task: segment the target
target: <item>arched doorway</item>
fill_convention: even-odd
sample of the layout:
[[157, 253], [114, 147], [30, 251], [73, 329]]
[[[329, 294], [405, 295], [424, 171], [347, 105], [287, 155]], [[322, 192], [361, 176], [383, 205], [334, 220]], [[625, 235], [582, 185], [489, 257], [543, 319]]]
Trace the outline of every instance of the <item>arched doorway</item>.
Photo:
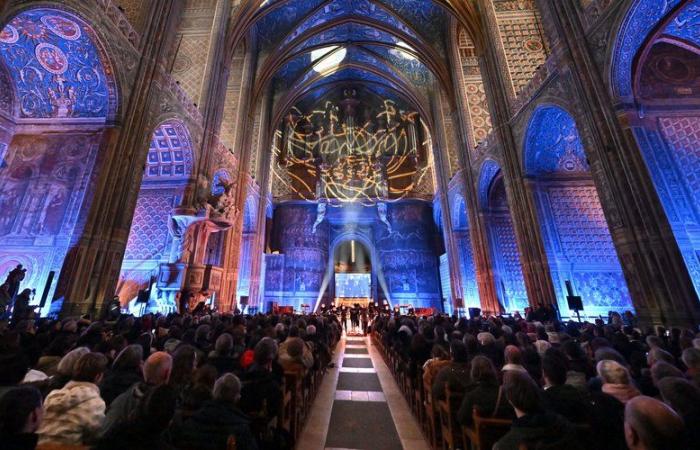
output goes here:
[[615, 99], [626, 114], [672, 231], [696, 290], [700, 293], [700, 38], [697, 31], [700, 27], [700, 0], [656, 2], [652, 0], [636, 0], [628, 10], [615, 46], [612, 64], [612, 88]]
[[487, 160], [482, 167], [479, 182], [479, 203], [484, 216], [489, 242], [495, 285], [501, 307], [507, 312], [518, 311], [522, 313], [529, 305], [518, 247], [507, 198], [503, 176], [500, 166], [494, 160]]
[[523, 154], [525, 173], [530, 180], [540, 222], [540, 227], [560, 311], [563, 316], [569, 316], [567, 280], [573, 287], [573, 293], [582, 297], [585, 314], [595, 316], [607, 316], [609, 311], [624, 311], [633, 309], [627, 286], [590, 171], [578, 130], [573, 117], [559, 106], [545, 105], [537, 108], [532, 116], [527, 130]]
[[[5, 24], [0, 33], [0, 207], [3, 212], [0, 219], [0, 277], [20, 263], [28, 271], [21, 287], [36, 288], [35, 305], [42, 297], [47, 299], [43, 313], [48, 311], [64, 260], [70, 249], [82, 234], [103, 159], [100, 152], [107, 121], [115, 117], [117, 98], [114, 72], [94, 30], [79, 17], [66, 11], [47, 8], [36, 8], [22, 11]], [[56, 309], [60, 309], [62, 302], [56, 302]]]
[[366, 307], [371, 301], [376, 301], [376, 285], [372, 263], [371, 252], [361, 241], [354, 239], [349, 239], [343, 241], [335, 247], [333, 258], [333, 272], [334, 276], [333, 291], [336, 304], [343, 304], [348, 305], [359, 304]]
[[[123, 306], [131, 302], [137, 297], [139, 290], [151, 288], [157, 276], [161, 264], [171, 262], [176, 255], [171, 255], [172, 237], [168, 230], [168, 221], [174, 208], [180, 205], [185, 188], [192, 173], [193, 164], [191, 140], [188, 130], [180, 120], [172, 119], [162, 123], [154, 130], [148, 152], [147, 160], [134, 214], [117, 288], [117, 293]], [[166, 295], [159, 296], [157, 291], [152, 291], [148, 311], [172, 312], [176, 307]]]

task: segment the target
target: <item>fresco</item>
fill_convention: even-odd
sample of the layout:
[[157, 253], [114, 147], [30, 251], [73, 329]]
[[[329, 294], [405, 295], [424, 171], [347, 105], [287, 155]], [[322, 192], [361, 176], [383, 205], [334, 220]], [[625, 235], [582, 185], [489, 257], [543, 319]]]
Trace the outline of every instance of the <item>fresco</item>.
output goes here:
[[19, 14], [0, 31], [0, 57], [12, 76], [19, 105], [20, 118], [103, 118], [108, 115], [111, 95], [109, 83], [110, 70], [104, 65], [92, 30], [78, 19], [64, 12], [45, 9], [34, 9]]

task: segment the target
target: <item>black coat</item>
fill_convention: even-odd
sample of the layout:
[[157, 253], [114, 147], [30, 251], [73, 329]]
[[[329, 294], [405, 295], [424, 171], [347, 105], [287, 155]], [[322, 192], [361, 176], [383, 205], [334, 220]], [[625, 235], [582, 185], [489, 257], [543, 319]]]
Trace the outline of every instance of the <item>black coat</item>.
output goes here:
[[263, 417], [267, 420], [269, 420], [276, 416], [281, 410], [283, 395], [281, 384], [275, 370], [271, 371], [253, 364], [249, 369], [241, 378], [242, 384], [241, 399], [239, 405], [243, 412], [252, 416]]
[[179, 449], [188, 450], [192, 449], [203, 450], [225, 450], [229, 437], [233, 435], [236, 439], [236, 450], [257, 450], [257, 445], [250, 430], [250, 419], [236, 407], [230, 403], [214, 400], [205, 404], [202, 408], [186, 419], [175, 418], [167, 434], [169, 441]]
[[113, 401], [121, 394], [127, 391], [130, 387], [139, 382], [143, 381], [142, 376], [133, 370], [124, 371], [120, 370], [112, 370], [107, 372], [104, 378], [100, 384], [100, 394], [108, 407]]
[[626, 448], [624, 433], [624, 413], [625, 405], [614, 397], [601, 392], [595, 392], [591, 394], [591, 410], [590, 419], [591, 429], [596, 431], [591, 437], [595, 442], [595, 448], [601, 450], [614, 450]]
[[[473, 421], [472, 414], [475, 407], [477, 408], [482, 416], [488, 417], [492, 417], [498, 401], [499, 385], [492, 383], [476, 383], [467, 391], [465, 395], [457, 416], [459, 423], [463, 425], [470, 425]], [[499, 406], [497, 411], [495, 417], [500, 418], [514, 418], [514, 412], [504, 394], [502, 392]]]
[[543, 393], [543, 399], [547, 410], [557, 413], [573, 423], [582, 424], [588, 422], [590, 414], [590, 405], [581, 391], [573, 386], [565, 384], [558, 386], [553, 386], [547, 389]]
[[546, 448], [552, 450], [581, 450], [583, 447], [578, 439], [575, 428], [567, 421], [559, 415], [548, 413], [528, 414], [514, 421], [509, 432], [494, 445], [493, 450], [519, 450], [521, 444], [526, 444], [528, 448], [536, 448], [541, 444], [546, 444]]

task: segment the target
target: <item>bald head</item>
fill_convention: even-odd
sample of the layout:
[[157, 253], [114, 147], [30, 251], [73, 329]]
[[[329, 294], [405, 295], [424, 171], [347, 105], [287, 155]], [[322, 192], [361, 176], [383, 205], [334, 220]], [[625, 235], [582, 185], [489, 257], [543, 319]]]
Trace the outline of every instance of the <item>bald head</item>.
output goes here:
[[143, 370], [144, 379], [148, 384], [157, 385], [166, 384], [169, 379], [172, 366], [172, 358], [168, 353], [162, 352], [155, 352], [149, 356], [144, 365]]
[[672, 409], [667, 405], [653, 398], [645, 396], [637, 396], [627, 403], [625, 409], [625, 439], [630, 450], [670, 450], [680, 448], [680, 440], [683, 434], [684, 424], [682, 418]]

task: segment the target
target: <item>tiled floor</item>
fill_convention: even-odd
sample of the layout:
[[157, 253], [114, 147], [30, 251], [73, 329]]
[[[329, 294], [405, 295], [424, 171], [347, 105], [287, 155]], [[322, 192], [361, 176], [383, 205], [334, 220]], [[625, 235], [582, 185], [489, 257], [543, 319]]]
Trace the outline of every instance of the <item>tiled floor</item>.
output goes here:
[[429, 446], [423, 437], [420, 428], [384, 362], [368, 337], [344, 337], [336, 349], [335, 366], [325, 377], [307, 423], [297, 444], [297, 450], [429, 450]]

